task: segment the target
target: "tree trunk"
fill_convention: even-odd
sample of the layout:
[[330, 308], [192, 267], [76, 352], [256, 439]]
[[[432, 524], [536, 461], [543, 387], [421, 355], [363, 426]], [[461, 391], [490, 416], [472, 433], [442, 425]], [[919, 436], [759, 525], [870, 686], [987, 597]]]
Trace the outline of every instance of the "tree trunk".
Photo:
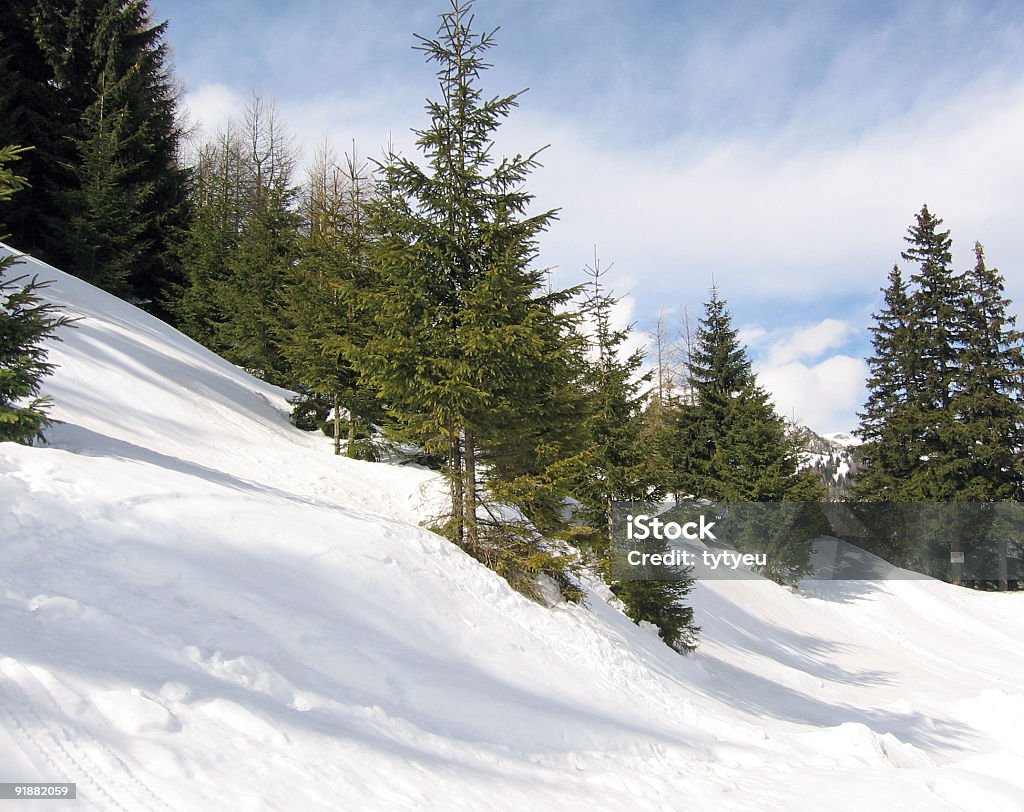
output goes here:
[[1009, 587], [1008, 569], [1007, 544], [1005, 537], [1000, 537], [998, 541], [998, 569], [999, 591], [1008, 591]]
[[475, 439], [471, 429], [465, 428], [465, 475], [464, 498], [464, 518], [466, 525], [468, 550], [475, 555], [478, 546], [477, 509], [477, 489], [475, 459]]
[[334, 408], [333, 429], [334, 439], [334, 451], [335, 455], [341, 455], [340, 440], [340, 397], [339, 393], [334, 393]]
[[356, 456], [356, 417], [353, 411], [349, 408], [348, 431], [348, 442], [346, 452], [348, 457], [353, 458]]
[[458, 430], [450, 428], [449, 472], [452, 507], [452, 541], [461, 547], [464, 547], [464, 519], [462, 458], [460, 438]]

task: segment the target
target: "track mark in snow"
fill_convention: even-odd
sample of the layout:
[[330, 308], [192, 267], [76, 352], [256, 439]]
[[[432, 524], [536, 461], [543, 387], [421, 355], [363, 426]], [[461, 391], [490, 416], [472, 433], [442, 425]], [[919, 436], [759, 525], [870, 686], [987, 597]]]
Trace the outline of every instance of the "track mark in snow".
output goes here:
[[29, 668], [16, 661], [6, 658], [0, 661], [0, 708], [11, 724], [9, 728], [33, 750], [38, 753], [51, 770], [55, 780], [77, 783], [78, 798], [98, 808], [122, 810], [126, 812], [165, 810], [173, 808], [136, 777], [130, 767], [108, 747], [89, 733], [83, 726], [73, 724], [40, 677], [53, 679], [49, 673], [38, 667]]

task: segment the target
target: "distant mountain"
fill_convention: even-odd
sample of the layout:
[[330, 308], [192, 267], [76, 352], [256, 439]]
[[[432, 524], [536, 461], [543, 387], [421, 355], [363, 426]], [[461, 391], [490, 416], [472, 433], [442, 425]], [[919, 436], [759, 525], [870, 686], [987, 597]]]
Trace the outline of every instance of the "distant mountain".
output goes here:
[[818, 471], [828, 492], [829, 501], [843, 500], [849, 496], [851, 480], [860, 468], [857, 451], [861, 441], [850, 433], [842, 432], [820, 435], [805, 426], [789, 424], [786, 432], [797, 441], [801, 450], [801, 466], [811, 468]]

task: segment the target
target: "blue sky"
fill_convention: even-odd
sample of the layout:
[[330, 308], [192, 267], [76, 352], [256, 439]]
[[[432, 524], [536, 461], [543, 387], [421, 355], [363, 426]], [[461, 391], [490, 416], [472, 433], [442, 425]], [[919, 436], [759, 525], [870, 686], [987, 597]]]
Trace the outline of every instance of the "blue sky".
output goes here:
[[[1019, 234], [1024, 195], [1024, 5], [1017, 2], [613, 2], [609, 0], [478, 0], [474, 10], [478, 29], [500, 28], [483, 88], [489, 96], [530, 88], [500, 134], [498, 148], [513, 153], [551, 144], [529, 185], [541, 208], [560, 208], [560, 218], [543, 240], [541, 263], [556, 267], [556, 281], [573, 285], [597, 248], [619, 294], [628, 294], [621, 317], [649, 329], [661, 308], [675, 321], [685, 307], [698, 314], [713, 279], [719, 284], [779, 410], [822, 432], [852, 429], [861, 400], [870, 316], [914, 214], [925, 201], [952, 231], [956, 266], [967, 266], [975, 239], [985, 243], [989, 263], [1003, 269], [1011, 298], [1024, 301], [1024, 246]], [[191, 117], [201, 132], [211, 132], [242, 110], [252, 89], [273, 100], [304, 155], [328, 138], [342, 152], [355, 140], [362, 154], [378, 157], [385, 142], [411, 153], [411, 128], [425, 125], [424, 100], [434, 94], [433, 70], [413, 48], [413, 32], [432, 36], [447, 0], [224, 2], [153, 0], [154, 17], [170, 21], [168, 37]]]

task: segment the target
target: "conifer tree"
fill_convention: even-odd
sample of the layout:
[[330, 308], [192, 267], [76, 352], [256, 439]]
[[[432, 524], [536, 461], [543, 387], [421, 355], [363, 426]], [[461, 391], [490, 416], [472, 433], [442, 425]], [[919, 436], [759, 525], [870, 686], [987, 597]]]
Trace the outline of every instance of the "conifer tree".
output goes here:
[[367, 254], [371, 239], [365, 211], [372, 194], [367, 167], [359, 163], [354, 148], [340, 168], [327, 146], [318, 153], [311, 168], [304, 203], [304, 233], [299, 245], [300, 258], [292, 271], [285, 295], [285, 315], [280, 342], [284, 353], [292, 368], [303, 395], [295, 407], [299, 410], [318, 400], [333, 410], [334, 454], [342, 453], [342, 406], [347, 413], [347, 456], [372, 456], [372, 446], [356, 444], [361, 420], [376, 419], [379, 406], [373, 393], [362, 384], [349, 359], [356, 356], [369, 334], [372, 315], [363, 305], [372, 281]]
[[1015, 318], [1007, 313], [1010, 302], [1004, 295], [1004, 281], [999, 271], [986, 265], [983, 247], [975, 243], [975, 265], [968, 272], [964, 281], [968, 296], [967, 325], [968, 342], [963, 354], [957, 402], [957, 443], [963, 450], [963, 465], [960, 496], [965, 500], [980, 501], [1024, 500], [1024, 352], [1022, 348], [1023, 335], [1015, 327]]
[[168, 317], [167, 298], [182, 277], [172, 248], [186, 219], [186, 173], [177, 165], [181, 131], [176, 119], [177, 93], [167, 65], [166, 24], [152, 24], [147, 0], [48, 0], [37, 3], [31, 15], [35, 41], [50, 72], [48, 80], [56, 92], [54, 100], [61, 106], [54, 119], [60, 130], [60, 143], [72, 145], [67, 175], [56, 180], [49, 206], [40, 215], [65, 224], [55, 246], [47, 246], [49, 257], [67, 270], [129, 298], [164, 318]]
[[485, 54], [494, 44], [494, 33], [475, 34], [470, 2], [451, 0], [451, 10], [442, 15], [437, 39], [420, 38], [418, 47], [438, 68], [440, 100], [427, 102], [430, 124], [416, 135], [426, 166], [392, 153], [381, 170], [378, 200], [370, 208], [372, 229], [377, 236], [369, 253], [379, 276], [370, 296], [378, 327], [360, 351], [357, 368], [376, 388], [403, 434], [428, 451], [444, 455], [451, 508], [441, 529], [455, 542], [521, 587], [553, 561], [542, 549], [512, 532], [484, 502], [488, 474], [480, 465], [501, 416], [521, 412], [522, 395], [531, 380], [546, 368], [555, 310], [567, 294], [543, 292], [544, 272], [531, 266], [536, 254], [536, 239], [555, 215], [553, 211], [527, 214], [533, 197], [522, 187], [537, 163], [537, 153], [494, 160], [493, 132], [517, 104], [519, 93], [485, 99], [479, 86]]
[[883, 308], [873, 316], [875, 324], [870, 328], [874, 353], [866, 360], [869, 368], [868, 398], [860, 418], [859, 435], [863, 441], [857, 452], [863, 467], [857, 478], [854, 493], [857, 499], [876, 501], [901, 501], [906, 484], [922, 453], [920, 432], [913, 427], [909, 398], [917, 360], [913, 353], [910, 305], [908, 286], [898, 266], [894, 265], [889, 275], [889, 284], [885, 290]]
[[68, 168], [74, 157], [73, 145], [68, 137], [72, 111], [56, 85], [51, 67], [37, 44], [34, 17], [37, 0], [6, 0], [0, 19], [0, 144], [30, 144], [34, 148], [22, 157], [19, 171], [28, 179], [29, 185], [18, 193], [16, 205], [0, 203], [0, 220], [5, 221], [10, 244], [25, 252], [58, 265], [60, 257], [54, 252], [67, 225], [58, 202], [58, 193], [69, 186], [71, 180]]
[[587, 306], [593, 320], [592, 358], [586, 382], [590, 402], [587, 415], [589, 444], [585, 477], [575, 495], [589, 508], [589, 521], [599, 532], [599, 560], [610, 560], [614, 539], [617, 502], [630, 502], [642, 505], [652, 503], [660, 495], [650, 455], [642, 443], [643, 425], [643, 407], [648, 395], [641, 387], [651, 382], [651, 372], [640, 374], [645, 355], [639, 349], [624, 358], [619, 357], [621, 347], [628, 337], [629, 330], [615, 330], [611, 324], [612, 309], [617, 301], [601, 287], [606, 270], [595, 256], [595, 265], [586, 269], [592, 280]]
[[635, 622], [646, 621], [656, 625], [664, 642], [682, 652], [693, 650], [699, 628], [694, 625], [693, 610], [681, 603], [694, 584], [687, 572], [677, 572], [675, 580], [616, 579], [612, 567], [617, 532], [621, 533], [625, 511], [647, 512], [661, 497], [657, 454], [644, 425], [645, 386], [651, 382], [652, 373], [640, 373], [645, 354], [639, 349], [622, 358], [620, 353], [631, 329], [619, 330], [611, 326], [612, 310], [616, 301], [602, 286], [606, 271], [595, 256], [594, 265], [586, 270], [591, 279], [587, 306], [593, 322], [592, 356], [584, 383], [588, 398], [586, 413], [586, 444], [576, 458], [578, 479], [572, 495], [583, 505], [581, 516], [594, 530], [589, 549], [593, 562], [625, 605], [627, 613]]
[[715, 466], [725, 464], [727, 460], [719, 451], [725, 432], [731, 423], [729, 419], [736, 397], [752, 389], [753, 377], [751, 366], [726, 307], [726, 301], [719, 296], [717, 286], [712, 286], [710, 298], [705, 304], [705, 314], [698, 324], [694, 349], [689, 366], [689, 379], [695, 403], [699, 408], [688, 410], [682, 414], [681, 435], [689, 442], [691, 467], [683, 473], [685, 477], [681, 485], [688, 494], [715, 500], [727, 498], [722, 479], [722, 471]]
[[905, 286], [897, 268], [892, 272], [884, 308], [875, 318], [868, 399], [861, 421], [863, 466], [854, 491], [859, 498], [923, 502], [1014, 499], [1020, 497], [1022, 436], [1021, 383], [1024, 370], [1021, 360], [1021, 338], [1009, 314], [1000, 273], [987, 267], [981, 246], [976, 244], [974, 268], [962, 274], [952, 268], [950, 232], [939, 230], [942, 222], [924, 206], [909, 229], [903, 258], [919, 265]]
[[918, 263], [918, 269], [909, 277], [914, 290], [910, 298], [910, 336], [911, 382], [906, 410], [910, 431], [903, 434], [919, 440], [918, 464], [903, 490], [908, 498], [918, 501], [941, 501], [956, 498], [959, 487], [956, 471], [960, 465], [960, 450], [953, 439], [956, 434], [956, 411], [954, 400], [958, 394], [958, 379], [963, 369], [962, 349], [968, 339], [964, 314], [968, 304], [963, 276], [953, 271], [949, 230], [941, 231], [942, 222], [923, 205], [905, 239], [909, 246], [901, 255], [904, 260]]
[[243, 181], [245, 161], [243, 145], [236, 129], [230, 126], [199, 148], [192, 171], [191, 198], [192, 219], [178, 250], [186, 278], [175, 303], [175, 318], [184, 332], [207, 347], [223, 355], [228, 348], [219, 340], [218, 326], [229, 318], [218, 295], [228, 277], [228, 259], [237, 248], [244, 223], [251, 208], [247, 186]]
[[288, 386], [294, 381], [280, 343], [284, 313], [284, 291], [298, 257], [300, 216], [296, 208], [298, 189], [293, 180], [296, 155], [273, 107], [254, 94], [241, 127], [232, 126], [201, 150], [194, 189], [195, 217], [184, 241], [183, 258], [188, 281], [176, 309], [187, 332], [231, 361], [272, 383]]
[[[44, 343], [47, 339], [60, 340], [53, 332], [59, 327], [71, 323], [67, 317], [57, 315], [59, 309], [43, 301], [38, 294], [46, 285], [25, 276], [10, 276], [12, 267], [16, 267], [16, 257], [12, 255], [0, 256], [0, 442], [9, 441], [30, 444], [40, 437], [48, 424], [47, 409], [51, 402], [49, 397], [40, 397], [42, 379], [55, 368], [46, 359], [47, 353]], [[24, 149], [9, 146], [0, 149], [0, 201], [8, 201], [12, 194], [24, 187], [24, 178], [16, 175], [6, 164], [19, 158]]]
[[745, 348], [741, 344], [725, 302], [714, 286], [696, 333], [689, 374], [694, 404], [679, 411], [678, 442], [689, 450], [677, 459], [690, 467], [675, 472], [676, 485], [688, 496], [716, 502], [751, 504], [755, 520], [745, 524], [758, 532], [744, 534], [738, 542], [756, 552], [766, 552], [769, 562], [763, 574], [783, 583], [794, 582], [809, 570], [812, 536], [791, 532], [794, 526], [786, 508], [757, 508], [762, 503], [815, 502], [824, 499], [824, 491], [813, 470], [800, 470], [797, 445], [786, 433], [783, 420], [776, 413], [768, 395], [758, 384]]

